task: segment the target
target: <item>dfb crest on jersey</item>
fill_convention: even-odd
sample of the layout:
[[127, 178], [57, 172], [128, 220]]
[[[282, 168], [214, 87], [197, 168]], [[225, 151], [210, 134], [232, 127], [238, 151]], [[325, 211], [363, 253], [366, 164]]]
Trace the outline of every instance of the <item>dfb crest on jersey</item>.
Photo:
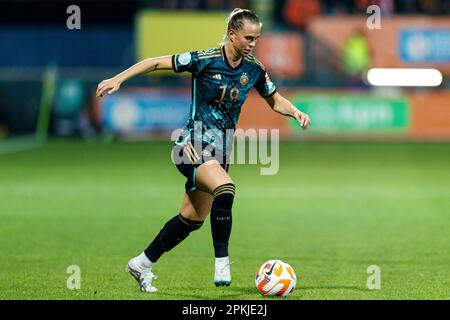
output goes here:
[[240, 78], [240, 83], [245, 86], [249, 81], [249, 79], [246, 73], [243, 73], [241, 77]]

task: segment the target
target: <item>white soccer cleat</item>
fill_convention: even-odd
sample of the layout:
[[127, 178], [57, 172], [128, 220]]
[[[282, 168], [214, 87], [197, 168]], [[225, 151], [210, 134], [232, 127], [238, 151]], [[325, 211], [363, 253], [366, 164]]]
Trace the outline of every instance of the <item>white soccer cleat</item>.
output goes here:
[[231, 264], [228, 259], [228, 257], [224, 257], [226, 258], [216, 258], [215, 264], [215, 268], [214, 281], [215, 286], [229, 286], [231, 283], [231, 270], [230, 266]]
[[146, 292], [155, 292], [159, 290], [151, 284], [153, 280], [158, 278], [151, 272], [151, 268], [146, 268], [141, 266], [136, 260], [136, 258], [132, 258], [128, 263], [125, 271], [130, 273], [136, 280], [139, 284], [141, 291]]

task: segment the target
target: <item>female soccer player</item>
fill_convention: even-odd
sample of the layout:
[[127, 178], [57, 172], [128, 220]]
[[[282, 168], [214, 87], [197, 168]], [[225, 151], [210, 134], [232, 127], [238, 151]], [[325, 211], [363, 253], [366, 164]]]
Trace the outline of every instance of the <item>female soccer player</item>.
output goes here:
[[111, 94], [117, 91], [124, 81], [138, 75], [158, 70], [188, 71], [192, 73], [192, 101], [189, 120], [183, 132], [173, 148], [172, 158], [178, 169], [186, 178], [186, 189], [179, 213], [167, 222], [147, 248], [138, 256], [129, 261], [126, 269], [138, 282], [142, 291], [147, 292], [157, 291], [152, 282], [156, 277], [152, 272], [152, 268], [164, 252], [168, 252], [186, 238], [191, 232], [200, 228], [209, 213], [215, 254], [215, 267], [214, 282], [216, 286], [231, 285], [231, 274], [228, 253], [228, 244], [231, 232], [232, 220], [232, 208], [235, 191], [235, 186], [228, 173], [228, 167], [231, 145], [233, 140], [229, 133], [234, 130], [243, 104], [251, 88], [255, 88], [273, 110], [283, 115], [295, 118], [304, 130], [310, 126], [310, 119], [277, 92], [276, 87], [271, 81], [263, 65], [251, 54], [261, 34], [262, 25], [253, 11], [236, 8], [228, 17], [226, 34], [220, 47], [205, 50], [145, 59], [112, 78], [102, 81], [98, 86], [96, 94], [98, 98], [105, 93]]

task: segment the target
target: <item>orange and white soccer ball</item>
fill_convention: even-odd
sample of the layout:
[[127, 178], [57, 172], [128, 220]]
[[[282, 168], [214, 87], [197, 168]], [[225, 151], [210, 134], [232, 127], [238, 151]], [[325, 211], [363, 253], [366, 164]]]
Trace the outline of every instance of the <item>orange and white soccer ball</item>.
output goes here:
[[296, 275], [292, 267], [288, 264], [280, 260], [269, 260], [261, 266], [256, 274], [255, 284], [259, 292], [264, 295], [288, 296], [291, 292], [292, 293], [296, 285], [297, 280]]

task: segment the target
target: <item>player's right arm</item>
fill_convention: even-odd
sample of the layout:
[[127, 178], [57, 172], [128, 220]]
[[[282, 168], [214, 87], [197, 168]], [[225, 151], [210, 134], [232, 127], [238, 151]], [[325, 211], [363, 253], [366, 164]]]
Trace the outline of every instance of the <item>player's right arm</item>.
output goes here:
[[143, 60], [124, 71], [118, 74], [112, 78], [101, 81], [98, 86], [96, 92], [96, 97], [101, 97], [105, 91], [107, 94], [111, 94], [115, 92], [119, 89], [121, 84], [125, 81], [135, 76], [158, 70], [173, 70], [172, 60], [172, 56], [164, 56], [158, 57], [150, 58]]

